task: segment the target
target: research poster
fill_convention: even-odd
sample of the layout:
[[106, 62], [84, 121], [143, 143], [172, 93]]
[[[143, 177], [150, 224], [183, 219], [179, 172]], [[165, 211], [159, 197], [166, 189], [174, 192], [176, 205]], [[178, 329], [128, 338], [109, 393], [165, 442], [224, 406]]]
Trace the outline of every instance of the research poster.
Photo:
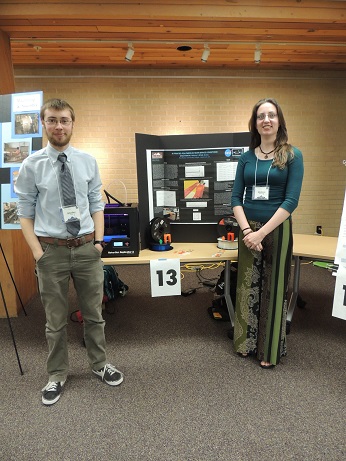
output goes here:
[[239, 158], [249, 147], [243, 147], [228, 147], [181, 150], [147, 150], [149, 213], [151, 220], [155, 217], [164, 217], [178, 224], [215, 224], [224, 216], [232, 213], [231, 204], [232, 190]]
[[18, 93], [0, 96], [0, 171], [1, 185], [0, 194], [1, 216], [1, 229], [19, 229], [20, 227], [17, 209], [17, 203], [18, 199], [14, 191], [14, 187], [18, 174], [19, 169], [23, 161], [30, 155], [42, 147], [42, 128], [39, 115], [43, 99], [43, 92], [40, 91], [25, 93]]

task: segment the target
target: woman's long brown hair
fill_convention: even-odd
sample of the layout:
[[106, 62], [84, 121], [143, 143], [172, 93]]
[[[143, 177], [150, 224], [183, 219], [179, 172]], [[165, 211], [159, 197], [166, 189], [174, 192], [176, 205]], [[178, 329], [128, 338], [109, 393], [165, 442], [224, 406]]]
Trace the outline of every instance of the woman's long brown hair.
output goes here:
[[275, 148], [273, 166], [276, 166], [281, 169], [285, 168], [286, 164], [294, 155], [292, 146], [288, 142], [288, 137], [285, 119], [281, 108], [277, 101], [273, 98], [264, 98], [257, 102], [253, 108], [251, 117], [248, 126], [251, 134], [250, 149], [254, 149], [261, 144], [261, 137], [257, 129], [257, 113], [260, 106], [265, 103], [271, 103], [276, 107], [278, 118], [279, 126], [274, 145]]

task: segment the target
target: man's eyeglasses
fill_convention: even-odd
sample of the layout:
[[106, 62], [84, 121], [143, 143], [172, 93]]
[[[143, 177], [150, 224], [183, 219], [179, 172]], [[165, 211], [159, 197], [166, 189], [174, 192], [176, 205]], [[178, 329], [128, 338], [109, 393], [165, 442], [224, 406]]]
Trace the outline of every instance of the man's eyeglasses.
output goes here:
[[49, 118], [45, 120], [45, 123], [49, 126], [55, 126], [59, 124], [59, 123], [64, 126], [68, 126], [71, 124], [72, 120], [67, 118], [62, 118], [59, 120], [55, 118]]
[[274, 112], [270, 112], [267, 114], [261, 113], [257, 115], [257, 120], [261, 121], [265, 120], [266, 116], [267, 117], [271, 120], [275, 119], [276, 116], [277, 118], [277, 114], [273, 113]]

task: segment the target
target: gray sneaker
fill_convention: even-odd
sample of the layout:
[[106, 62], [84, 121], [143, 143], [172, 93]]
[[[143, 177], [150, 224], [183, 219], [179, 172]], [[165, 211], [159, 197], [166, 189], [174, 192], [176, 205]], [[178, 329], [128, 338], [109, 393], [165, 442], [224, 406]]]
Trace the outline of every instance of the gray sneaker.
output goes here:
[[46, 386], [42, 389], [42, 403], [45, 405], [52, 405], [57, 402], [60, 398], [63, 386], [65, 382], [66, 381], [61, 381], [63, 382], [48, 382]]
[[122, 383], [124, 378], [123, 374], [112, 365], [110, 364], [106, 364], [102, 369], [98, 370], [92, 370], [94, 374], [96, 374], [99, 378], [100, 379], [109, 385], [114, 386], [116, 386]]

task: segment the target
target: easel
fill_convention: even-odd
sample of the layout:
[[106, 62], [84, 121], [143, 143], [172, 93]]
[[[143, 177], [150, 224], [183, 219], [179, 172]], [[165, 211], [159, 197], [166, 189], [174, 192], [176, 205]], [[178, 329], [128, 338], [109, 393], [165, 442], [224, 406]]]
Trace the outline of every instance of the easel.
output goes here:
[[25, 316], [27, 316], [26, 309], [25, 311], [24, 305], [21, 298], [18, 290], [8, 263], [4, 252], [3, 249], [1, 242], [0, 241], [0, 246], [1, 252], [10, 276], [13, 284], [16, 291], [16, 293], [21, 304], [23, 312], [24, 312]]
[[[24, 374], [23, 371], [18, 353], [15, 339], [11, 323], [9, 314], [2, 287], [1, 282], [0, 283], [0, 287], [1, 295], [6, 313], [6, 315], [8, 322], [15, 351], [19, 367], [22, 376]], [[24, 305], [20, 296], [15, 282], [6, 258], [1, 242], [0, 243], [0, 248], [6, 265], [16, 292], [21, 304], [23, 310], [26, 316], [27, 316], [27, 314], [25, 310]]]
[[3, 302], [5, 309], [8, 322], [10, 330], [13, 343], [17, 359], [21, 375], [25, 374], [23, 372], [17, 349], [13, 331], [9, 315], [6, 303], [3, 292], [2, 287], [0, 282], [0, 289]]

